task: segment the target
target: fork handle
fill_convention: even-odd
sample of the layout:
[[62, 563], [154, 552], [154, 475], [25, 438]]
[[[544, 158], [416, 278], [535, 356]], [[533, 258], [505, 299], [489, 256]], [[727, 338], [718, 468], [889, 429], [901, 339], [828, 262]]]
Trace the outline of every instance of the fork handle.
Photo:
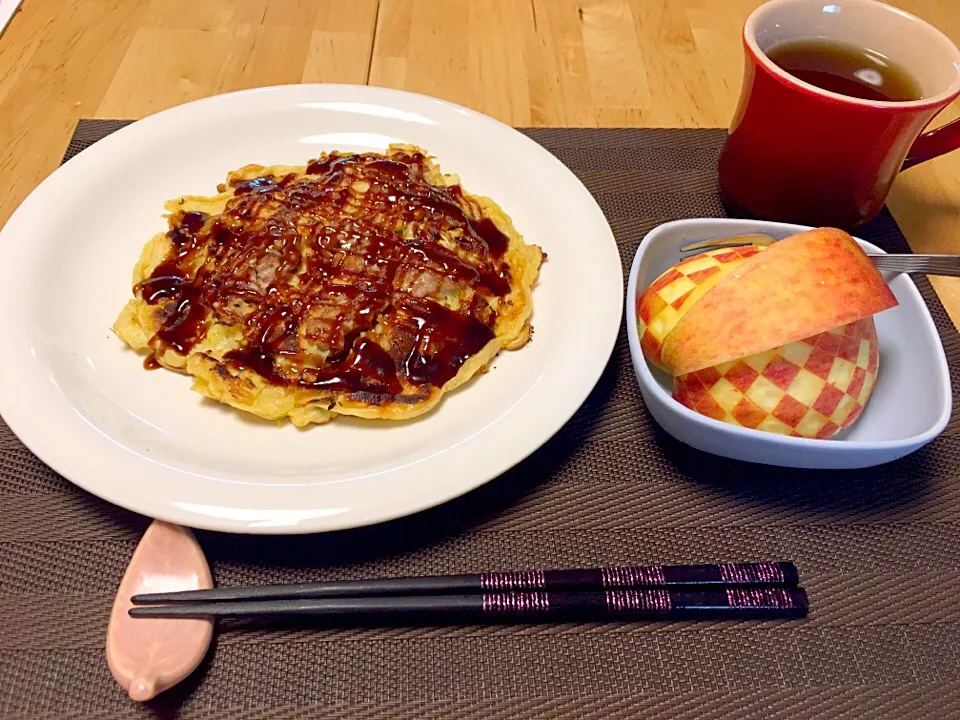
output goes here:
[[879, 254], [869, 256], [877, 269], [897, 272], [920, 273], [944, 276], [960, 277], [960, 255], [925, 255], [903, 254]]

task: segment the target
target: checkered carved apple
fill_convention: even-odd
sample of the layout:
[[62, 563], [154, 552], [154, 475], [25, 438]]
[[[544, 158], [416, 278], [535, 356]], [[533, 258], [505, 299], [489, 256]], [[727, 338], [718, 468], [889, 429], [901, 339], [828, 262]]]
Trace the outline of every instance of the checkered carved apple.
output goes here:
[[687, 259], [662, 274], [638, 299], [637, 313], [641, 347], [648, 360], [674, 376], [674, 399], [695, 411], [718, 420], [758, 430], [825, 440], [856, 422], [870, 396], [877, 378], [879, 353], [873, 315], [898, 304], [882, 277], [849, 234], [833, 229], [821, 228], [792, 236], [766, 248], [758, 246], [718, 249]]
[[661, 351], [664, 341], [684, 314], [724, 277], [741, 265], [747, 258], [757, 254], [763, 248], [752, 245], [739, 247], [715, 249], [685, 259], [659, 276], [639, 298], [637, 308], [640, 343], [645, 357], [662, 370], [669, 370], [662, 364]]

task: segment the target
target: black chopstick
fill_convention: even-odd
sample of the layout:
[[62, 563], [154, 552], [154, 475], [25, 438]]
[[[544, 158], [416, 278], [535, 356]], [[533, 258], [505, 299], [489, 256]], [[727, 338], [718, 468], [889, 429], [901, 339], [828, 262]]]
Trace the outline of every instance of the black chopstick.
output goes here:
[[131, 616], [142, 618], [198, 618], [232, 616], [323, 616], [336, 619], [415, 618], [429, 622], [441, 620], [455, 621], [472, 620], [491, 621], [506, 620], [609, 619], [651, 620], [712, 618], [725, 619], [789, 619], [805, 617], [809, 609], [806, 592], [800, 587], [766, 586], [687, 589], [610, 590], [605, 592], [531, 592], [310, 599], [256, 600], [193, 603], [132, 607], [129, 612]]
[[357, 596], [433, 595], [452, 593], [576, 590], [603, 590], [619, 588], [740, 586], [769, 585], [796, 586], [799, 581], [798, 569], [791, 561], [774, 562], [679, 565], [628, 566], [582, 569], [542, 570], [436, 576], [370, 579], [312, 583], [229, 587], [211, 589], [135, 595], [132, 599], [133, 604], [249, 600], [258, 599], [329, 598]]
[[603, 590], [617, 588], [780, 585], [793, 586], [799, 583], [798, 570], [791, 561], [774, 562], [679, 565], [627, 566], [581, 569], [540, 570], [435, 576], [367, 579], [310, 583], [228, 587], [211, 589], [135, 595], [132, 599], [133, 604], [267, 599], [319, 598], [497, 592], [540, 590]]

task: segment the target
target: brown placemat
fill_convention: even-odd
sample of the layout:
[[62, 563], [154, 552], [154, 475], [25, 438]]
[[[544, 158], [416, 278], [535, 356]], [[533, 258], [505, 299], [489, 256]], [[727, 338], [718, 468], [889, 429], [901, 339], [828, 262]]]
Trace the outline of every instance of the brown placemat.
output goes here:
[[[270, 538], [198, 533], [219, 584], [607, 564], [792, 558], [798, 563], [812, 602], [811, 616], [799, 622], [557, 624], [525, 626], [333, 629], [224, 623], [204, 664], [190, 680], [143, 708], [127, 700], [108, 674], [102, 650], [112, 595], [147, 520], [104, 503], [67, 483], [30, 454], [0, 422], [0, 708], [3, 717], [97, 718], [158, 717], [267, 719], [319, 717], [424, 719], [710, 717], [723, 718], [960, 717], [960, 441], [955, 417], [941, 438], [907, 459], [879, 468], [853, 472], [803, 472], [748, 465], [705, 455], [680, 445], [657, 428], [642, 406], [623, 333], [606, 372], [585, 406], [547, 446], [505, 476], [440, 508], [381, 526], [327, 535]], [[526, 131], [568, 165], [594, 194], [613, 227], [627, 268], [641, 237], [658, 223], [681, 217], [724, 215], [715, 189], [715, 164], [722, 130], [546, 130]], [[960, 339], [926, 280], [918, 279], [953, 363], [960, 363]], [[897, 226], [886, 213], [861, 234], [890, 251], [908, 251]], [[69, 146], [68, 157], [123, 125], [112, 121], [82, 121]]]

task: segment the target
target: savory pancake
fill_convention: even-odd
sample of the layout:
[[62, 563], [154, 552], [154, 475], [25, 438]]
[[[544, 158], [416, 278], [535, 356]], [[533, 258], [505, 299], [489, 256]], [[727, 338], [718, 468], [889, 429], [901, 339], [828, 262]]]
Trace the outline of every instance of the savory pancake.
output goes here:
[[132, 349], [151, 353], [146, 362], [194, 376], [194, 389], [210, 398], [274, 421], [288, 417], [298, 426], [329, 421], [337, 414], [397, 420], [414, 417], [434, 407], [442, 396], [485, 369], [501, 348], [521, 348], [530, 337], [531, 293], [543, 255], [539, 247], [525, 243], [507, 215], [490, 199], [466, 193], [456, 176], [444, 175], [424, 151], [413, 146], [391, 145], [385, 153], [325, 154], [305, 167], [249, 165], [231, 173], [214, 197], [185, 196], [166, 203], [169, 230], [148, 241], [134, 270], [134, 293], [113, 327]]

